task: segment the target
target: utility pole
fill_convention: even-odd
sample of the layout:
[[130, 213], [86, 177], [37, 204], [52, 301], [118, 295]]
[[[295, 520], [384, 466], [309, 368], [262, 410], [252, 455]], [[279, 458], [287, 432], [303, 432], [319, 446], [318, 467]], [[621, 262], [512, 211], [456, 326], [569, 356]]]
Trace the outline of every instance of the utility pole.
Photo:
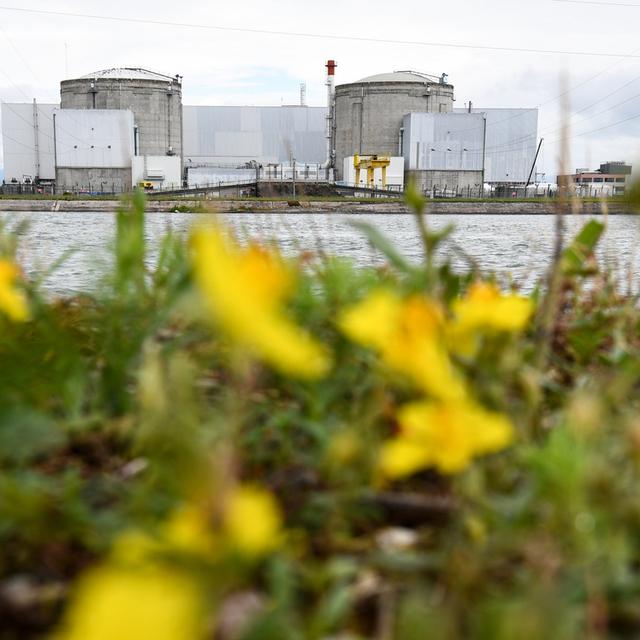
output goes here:
[[532, 175], [534, 171], [544, 138], [541, 138], [538, 146], [537, 149], [531, 169], [525, 187], [525, 196], [526, 194], [526, 190], [529, 185], [530, 184]]
[[35, 98], [33, 100], [33, 112], [34, 134], [34, 142], [35, 164], [35, 178], [34, 182], [39, 183], [40, 165], [39, 140], [39, 134], [38, 111], [37, 102]]
[[483, 118], [483, 140], [482, 163], [482, 193], [484, 197], [485, 174], [486, 156], [486, 131], [487, 127], [486, 114]]
[[260, 170], [262, 166], [256, 161], [254, 161], [255, 165], [256, 175], [256, 187], [255, 191], [256, 197], [259, 197], [259, 186], [260, 174]]
[[292, 163], [292, 194], [294, 198], [296, 195], [296, 187], [295, 178], [296, 166], [296, 162], [295, 158], [293, 158]]

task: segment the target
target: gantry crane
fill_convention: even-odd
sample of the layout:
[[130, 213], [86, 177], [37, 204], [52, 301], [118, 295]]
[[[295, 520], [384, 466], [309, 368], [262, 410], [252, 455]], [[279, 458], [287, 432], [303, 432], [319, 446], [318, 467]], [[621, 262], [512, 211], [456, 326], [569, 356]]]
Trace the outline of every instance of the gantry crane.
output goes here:
[[382, 188], [385, 189], [387, 181], [387, 169], [391, 162], [391, 158], [388, 156], [374, 155], [366, 156], [354, 155], [355, 181], [357, 187], [360, 182], [360, 173], [361, 169], [367, 169], [367, 185], [370, 189], [375, 187], [375, 169], [380, 168], [382, 172]]

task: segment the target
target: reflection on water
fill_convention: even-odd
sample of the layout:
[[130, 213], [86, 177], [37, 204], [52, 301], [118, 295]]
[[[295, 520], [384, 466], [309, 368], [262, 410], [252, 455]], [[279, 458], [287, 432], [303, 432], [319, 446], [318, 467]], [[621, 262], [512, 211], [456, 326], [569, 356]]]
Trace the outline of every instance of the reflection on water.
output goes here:
[[[167, 229], [185, 235], [192, 226], [222, 219], [236, 229], [239, 234], [266, 240], [276, 240], [285, 255], [308, 250], [325, 252], [350, 258], [360, 265], [380, 264], [384, 259], [372, 249], [360, 232], [349, 224], [352, 219], [376, 224], [411, 261], [420, 261], [422, 253], [414, 219], [410, 215], [298, 213], [293, 214], [209, 214], [149, 213], [145, 225], [149, 263], [154, 264], [160, 239]], [[9, 229], [16, 229], [22, 220], [29, 220], [27, 231], [21, 231], [19, 260], [30, 275], [40, 275], [69, 250], [76, 250], [56, 272], [47, 278], [45, 285], [52, 293], [63, 294], [94, 287], [110, 261], [109, 247], [115, 234], [115, 215], [106, 213], [23, 212], [0, 214]], [[552, 216], [526, 215], [511, 216], [491, 215], [437, 215], [429, 221], [436, 229], [454, 223], [455, 231], [441, 252], [441, 256], [449, 255], [459, 269], [471, 258], [485, 270], [512, 274], [514, 280], [526, 289], [530, 288], [548, 265], [553, 240], [554, 220]], [[600, 256], [624, 278], [631, 272], [636, 289], [640, 272], [637, 259], [640, 221], [631, 215], [609, 217], [607, 231], [600, 249]], [[567, 216], [567, 233], [574, 234], [586, 220], [583, 216]]]

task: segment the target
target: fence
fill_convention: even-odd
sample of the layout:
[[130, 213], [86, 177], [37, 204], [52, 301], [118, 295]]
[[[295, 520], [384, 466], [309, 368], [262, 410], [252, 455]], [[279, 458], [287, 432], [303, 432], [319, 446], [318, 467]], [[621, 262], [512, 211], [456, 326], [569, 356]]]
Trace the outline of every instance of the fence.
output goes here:
[[531, 185], [525, 189], [524, 185], [496, 185], [472, 187], [463, 187], [449, 188], [445, 186], [434, 185], [431, 189], [424, 191], [425, 195], [431, 198], [474, 199], [501, 198], [499, 199], [511, 198], [515, 199], [520, 198], [554, 198], [557, 194], [557, 187], [554, 185]]
[[[553, 198], [558, 195], [557, 185], [543, 185], [519, 186], [499, 185], [457, 188], [435, 185], [424, 193], [428, 198], [465, 199], [518, 199]], [[52, 184], [14, 183], [3, 183], [0, 187], [1, 195], [29, 195], [46, 196], [63, 195], [86, 196], [119, 196], [128, 191], [117, 184], [103, 182], [69, 186]], [[153, 189], [149, 192], [156, 195], [169, 194], [195, 194], [206, 191], [215, 195], [217, 190], [219, 196], [234, 191], [237, 196], [255, 195], [256, 178], [227, 181], [205, 181], [182, 188], [170, 187]], [[302, 175], [283, 177], [270, 176], [262, 174], [259, 184], [278, 183], [306, 183], [329, 184], [324, 180], [314, 180]], [[605, 188], [592, 187], [572, 190], [569, 195], [575, 197], [605, 198], [624, 195]], [[380, 187], [375, 187], [375, 194], [385, 197], [402, 196], [403, 188], [399, 185], [388, 185], [384, 190]], [[333, 183], [337, 193], [343, 188], [347, 188], [357, 195], [358, 189], [362, 189], [363, 195], [369, 192], [367, 185], [342, 182]]]
[[48, 183], [44, 184], [24, 183], [5, 183], [0, 188], [0, 192], [4, 195], [39, 195], [43, 196], [64, 195], [94, 196], [113, 195], [121, 195], [127, 191], [119, 184], [102, 182], [93, 184], [67, 186]]

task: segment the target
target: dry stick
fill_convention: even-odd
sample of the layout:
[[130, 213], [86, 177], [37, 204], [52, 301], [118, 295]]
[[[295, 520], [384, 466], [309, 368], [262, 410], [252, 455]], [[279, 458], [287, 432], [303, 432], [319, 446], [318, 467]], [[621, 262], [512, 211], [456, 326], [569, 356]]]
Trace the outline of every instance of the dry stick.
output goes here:
[[[567, 198], [570, 185], [569, 170], [569, 105], [568, 92], [564, 92], [562, 103], [562, 122], [561, 145], [559, 163], [559, 175], [564, 177], [561, 185], [559, 180], [558, 196], [555, 208], [555, 233], [552, 260], [547, 280], [547, 291], [541, 306], [537, 334], [537, 355], [535, 366], [537, 373], [543, 375], [548, 370], [552, 350], [553, 332], [560, 312], [561, 292], [563, 277], [561, 264], [564, 246], [565, 216], [568, 206]], [[536, 426], [539, 422], [541, 403], [541, 394], [539, 394], [532, 413], [532, 432], [536, 432]], [[566, 76], [563, 76], [561, 83], [564, 89], [567, 83]]]
[[414, 212], [425, 254], [425, 264], [429, 278], [431, 278], [433, 263], [433, 254], [429, 231], [425, 211], [426, 207], [426, 203], [420, 194], [418, 194], [415, 184], [411, 183], [408, 188], [409, 197], [407, 199], [408, 203]]

